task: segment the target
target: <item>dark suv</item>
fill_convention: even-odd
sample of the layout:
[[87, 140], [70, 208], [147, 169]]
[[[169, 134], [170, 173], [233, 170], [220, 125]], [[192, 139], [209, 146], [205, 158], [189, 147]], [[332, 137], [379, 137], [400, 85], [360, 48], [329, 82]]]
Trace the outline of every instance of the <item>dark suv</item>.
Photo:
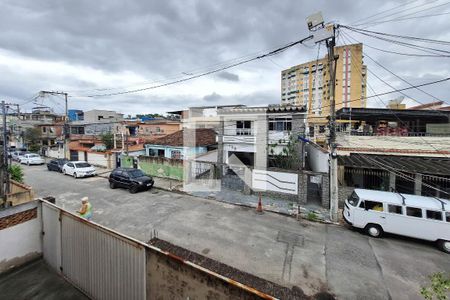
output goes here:
[[62, 172], [62, 167], [68, 162], [70, 162], [66, 159], [54, 159], [47, 163], [47, 169], [50, 171], [55, 171], [63, 173]]
[[130, 189], [129, 190], [130, 193], [135, 193], [142, 190], [147, 190], [153, 187], [154, 183], [153, 178], [144, 174], [141, 170], [132, 168], [115, 168], [111, 173], [109, 177], [110, 188], [114, 189], [118, 187]]

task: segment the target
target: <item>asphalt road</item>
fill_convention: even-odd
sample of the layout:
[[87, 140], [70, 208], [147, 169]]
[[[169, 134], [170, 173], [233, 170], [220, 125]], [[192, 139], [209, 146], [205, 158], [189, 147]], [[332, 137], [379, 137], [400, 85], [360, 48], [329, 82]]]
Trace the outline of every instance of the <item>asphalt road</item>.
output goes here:
[[419, 293], [420, 287], [428, 282], [427, 276], [437, 271], [450, 271], [450, 256], [436, 249], [432, 243], [392, 236], [381, 239], [374, 239], [345, 227], [315, 223], [271, 213], [258, 215], [251, 209], [226, 204], [211, 200], [154, 189], [150, 191], [134, 194], [122, 189], [110, 190], [106, 179], [100, 177], [77, 179], [54, 172], [47, 171], [44, 166], [25, 166], [25, 182], [33, 187], [38, 196], [56, 196], [56, 204], [70, 211], [79, 209], [81, 197], [88, 196], [94, 208], [93, 221], [143, 241], [150, 240], [152, 230], [158, 231], [158, 237], [256, 275], [289, 287], [298, 286], [308, 294], [328, 289], [340, 299], [422, 299]]

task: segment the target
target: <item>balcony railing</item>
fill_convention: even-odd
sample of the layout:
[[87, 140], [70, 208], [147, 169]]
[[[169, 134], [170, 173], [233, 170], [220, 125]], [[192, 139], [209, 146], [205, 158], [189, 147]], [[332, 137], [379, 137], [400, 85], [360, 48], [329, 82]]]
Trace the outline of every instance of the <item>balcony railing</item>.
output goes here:
[[254, 134], [253, 129], [249, 128], [237, 128], [235, 129], [225, 129], [224, 131], [224, 135], [239, 136], [253, 136]]

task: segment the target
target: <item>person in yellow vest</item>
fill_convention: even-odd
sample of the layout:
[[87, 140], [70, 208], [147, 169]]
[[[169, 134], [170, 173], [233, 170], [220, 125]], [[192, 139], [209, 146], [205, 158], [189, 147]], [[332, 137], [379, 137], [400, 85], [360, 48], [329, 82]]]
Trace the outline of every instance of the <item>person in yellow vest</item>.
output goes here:
[[82, 205], [79, 211], [78, 212], [82, 218], [83, 218], [89, 221], [92, 219], [92, 206], [90, 202], [89, 201], [88, 197], [84, 197], [81, 199]]

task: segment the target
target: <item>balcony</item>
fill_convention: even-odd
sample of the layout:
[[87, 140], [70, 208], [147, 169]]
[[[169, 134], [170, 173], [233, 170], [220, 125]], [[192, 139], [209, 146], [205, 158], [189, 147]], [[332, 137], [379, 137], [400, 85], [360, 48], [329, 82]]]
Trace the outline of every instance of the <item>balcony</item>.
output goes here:
[[234, 128], [232, 129], [225, 129], [224, 131], [223, 142], [226, 143], [242, 143], [253, 144], [257, 141], [254, 135], [254, 130], [251, 128]]

